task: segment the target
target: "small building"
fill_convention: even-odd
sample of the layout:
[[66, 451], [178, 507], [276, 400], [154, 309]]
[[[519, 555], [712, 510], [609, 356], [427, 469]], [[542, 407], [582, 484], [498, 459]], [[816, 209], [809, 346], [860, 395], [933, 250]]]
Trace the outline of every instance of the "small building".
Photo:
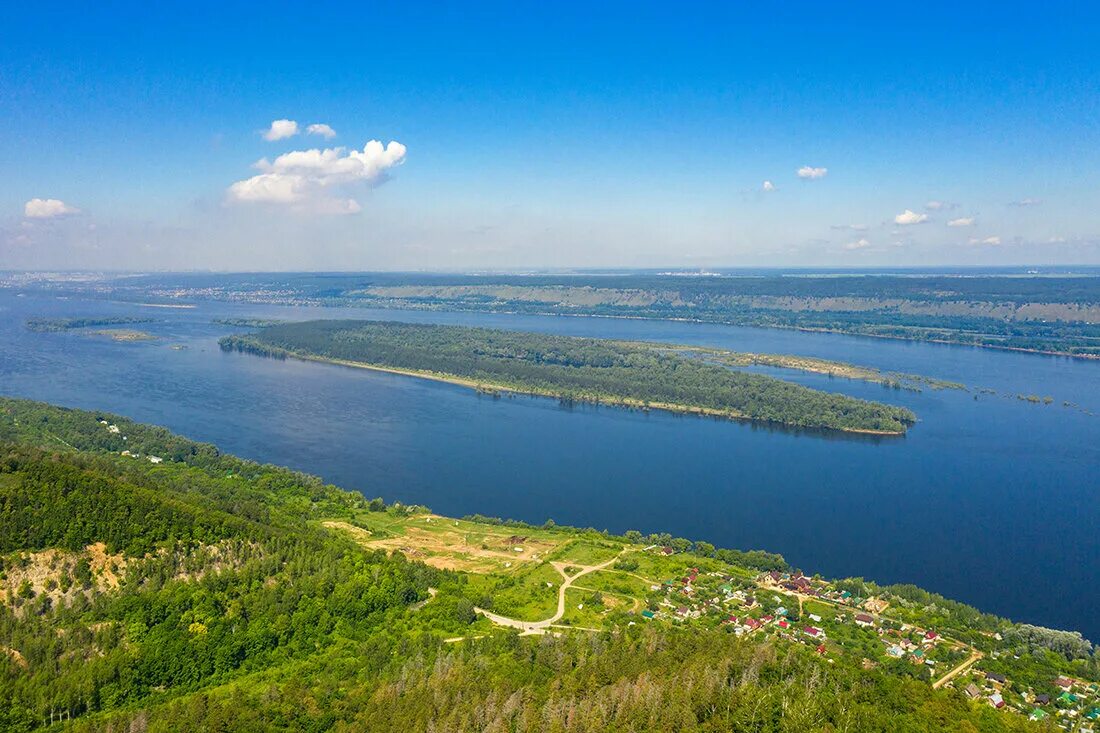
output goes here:
[[649, 619], [651, 620], [655, 618], [655, 614], [653, 611], [646, 609], [648, 610], [643, 610], [641, 614], [643, 618]]
[[998, 693], [994, 693], [989, 699], [990, 704], [995, 708], [999, 709], [1004, 707], [1005, 703], [1003, 697]]
[[1000, 685], [1004, 685], [1006, 682], [1006, 677], [1003, 675], [998, 673], [988, 672], [986, 676], [987, 681]]
[[1068, 690], [1072, 688], [1074, 684], [1073, 680], [1063, 677], [1057, 677], [1053, 682], [1053, 684], [1065, 690]]
[[1041, 708], [1036, 707], [1028, 716], [1030, 720], [1035, 721], [1040, 721], [1048, 717], [1048, 713]]
[[665, 546], [660, 549], [660, 554], [667, 556], [674, 554], [675, 550], [670, 546]]
[[813, 638], [820, 638], [823, 634], [822, 630], [816, 627], [812, 626], [806, 626], [803, 630], [806, 634]]
[[965, 688], [964, 692], [969, 699], [974, 699], [978, 698], [981, 694], [980, 689], [972, 682]]
[[932, 631], [928, 631], [924, 636], [925, 642], [934, 642], [938, 640], [939, 636], [936, 632]]
[[887, 650], [887, 654], [892, 657], [901, 659], [905, 654], [905, 650], [897, 645], [891, 645]]
[[785, 607], [781, 606], [775, 610], [775, 615], [780, 616], [788, 616], [788, 611]]
[[859, 626], [864, 627], [873, 626], [874, 622], [873, 617], [868, 614], [864, 613], [860, 613], [855, 615], [855, 623]]
[[785, 620], [780, 620], [777, 624], [779, 627], [785, 630], [789, 628], [789, 622]]
[[1050, 700], [1050, 696], [1044, 693], [1035, 696], [1034, 701], [1035, 705], [1042, 705], [1049, 704]]

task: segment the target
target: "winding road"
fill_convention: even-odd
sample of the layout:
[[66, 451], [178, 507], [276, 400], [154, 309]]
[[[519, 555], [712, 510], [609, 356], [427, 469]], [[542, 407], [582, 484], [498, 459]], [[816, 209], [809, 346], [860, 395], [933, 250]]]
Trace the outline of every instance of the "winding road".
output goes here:
[[[547, 619], [532, 622], [509, 618], [478, 607], [474, 608], [475, 612], [484, 616], [495, 624], [519, 629], [522, 635], [541, 634], [561, 619], [565, 612], [566, 592], [576, 580], [588, 574], [607, 568], [618, 560], [621, 555], [630, 550], [624, 550], [615, 557], [603, 563], [592, 566], [580, 566], [575, 563], [561, 562], [551, 562], [552, 566], [562, 575], [565, 580], [559, 587], [557, 610], [555, 614]], [[566, 567], [580, 567], [579, 571], [571, 576], [566, 571]]]

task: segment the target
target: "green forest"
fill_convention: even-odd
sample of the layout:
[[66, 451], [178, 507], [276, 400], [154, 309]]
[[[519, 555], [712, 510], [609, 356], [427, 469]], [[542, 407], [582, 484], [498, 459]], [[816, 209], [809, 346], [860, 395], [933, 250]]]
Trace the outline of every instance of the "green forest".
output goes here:
[[[435, 569], [395, 551], [368, 550], [326, 527], [329, 519], [363, 526], [366, 517], [398, 518], [423, 509], [383, 504], [286, 469], [244, 461], [164, 431], [110, 415], [0, 398], [0, 578], [9, 588], [0, 601], [0, 730], [9, 731], [736, 731], [1018, 731], [1040, 729], [1026, 720], [886, 668], [866, 669], [853, 658], [823, 659], [809, 647], [763, 638], [745, 639], [716, 628], [621, 624], [608, 631], [525, 637], [475, 621], [473, 604], [492, 604], [464, 573]], [[543, 532], [606, 538], [606, 533], [551, 527]], [[718, 558], [722, 551], [696, 542], [693, 550]]]
[[353, 320], [324, 320], [276, 324], [249, 335], [227, 336], [221, 340], [222, 349], [279, 358], [291, 356], [337, 360], [451, 376], [515, 391], [554, 396], [564, 401], [599, 402], [705, 410], [729, 416], [802, 428], [901, 434], [915, 422], [915, 416], [907, 409], [815, 390], [778, 379], [690, 358], [655, 344], [572, 337], [468, 327]]

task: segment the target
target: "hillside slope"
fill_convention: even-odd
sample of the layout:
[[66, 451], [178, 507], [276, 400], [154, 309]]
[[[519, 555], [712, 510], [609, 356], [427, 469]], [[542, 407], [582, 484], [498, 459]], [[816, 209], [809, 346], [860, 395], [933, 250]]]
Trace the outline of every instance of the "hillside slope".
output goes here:
[[[517, 608], [517, 576], [450, 569], [422, 553], [399, 527], [412, 517], [434, 519], [421, 508], [383, 505], [298, 473], [222, 455], [215, 448], [117, 417], [14, 400], [0, 402], [0, 730], [153, 731], [203, 730], [422, 731], [845, 731], [1030, 730], [1030, 722], [885, 666], [868, 669], [849, 654], [828, 655], [768, 636], [740, 637], [719, 626], [634, 623], [626, 608], [607, 616], [605, 629], [525, 637], [490, 624], [474, 607]], [[580, 564], [606, 548], [642, 548], [603, 532], [551, 527], [531, 530], [474, 519], [476, 526], [556, 543], [568, 563]], [[725, 563], [729, 571], [751, 579], [758, 567], [783, 567], [782, 558], [764, 553], [727, 553], [695, 542], [688, 562]], [[387, 540], [392, 552], [372, 545]]]

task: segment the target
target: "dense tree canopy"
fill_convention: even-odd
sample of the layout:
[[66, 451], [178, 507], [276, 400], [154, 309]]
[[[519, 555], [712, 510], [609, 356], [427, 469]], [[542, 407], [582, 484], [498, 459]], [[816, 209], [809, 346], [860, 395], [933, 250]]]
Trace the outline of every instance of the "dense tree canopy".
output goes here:
[[302, 355], [443, 374], [512, 389], [556, 396], [565, 400], [604, 401], [705, 409], [762, 421], [807, 428], [900, 433], [916, 420], [906, 409], [815, 390], [767, 376], [739, 371], [684, 355], [659, 345], [454, 326], [364, 321], [315, 321], [277, 324], [249, 336], [230, 336], [222, 340], [222, 348], [270, 356]]

